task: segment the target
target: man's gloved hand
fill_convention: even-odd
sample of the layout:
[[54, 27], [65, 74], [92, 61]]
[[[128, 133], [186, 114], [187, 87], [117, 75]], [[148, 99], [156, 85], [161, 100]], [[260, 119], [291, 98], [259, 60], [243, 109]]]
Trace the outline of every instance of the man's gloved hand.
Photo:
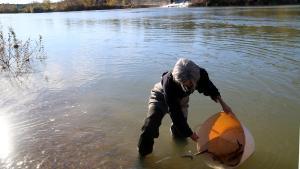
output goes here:
[[198, 135], [194, 132], [190, 137], [193, 141], [197, 142], [198, 138], [199, 139]]

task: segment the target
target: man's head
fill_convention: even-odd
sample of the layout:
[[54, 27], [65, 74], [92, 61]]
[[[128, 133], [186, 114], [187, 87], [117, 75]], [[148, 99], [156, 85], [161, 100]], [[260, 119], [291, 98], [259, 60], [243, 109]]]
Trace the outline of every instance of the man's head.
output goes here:
[[172, 74], [175, 81], [180, 84], [185, 92], [192, 92], [195, 90], [196, 86], [197, 83], [200, 77], [200, 69], [198, 65], [197, 65], [192, 61], [184, 58], [180, 58], [176, 63], [173, 69]]

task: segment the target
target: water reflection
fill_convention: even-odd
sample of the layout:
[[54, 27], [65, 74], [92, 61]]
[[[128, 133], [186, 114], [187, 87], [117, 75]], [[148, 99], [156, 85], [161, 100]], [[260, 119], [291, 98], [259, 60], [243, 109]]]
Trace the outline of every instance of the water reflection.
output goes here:
[[288, 11], [286, 7], [282, 7], [278, 6], [280, 7], [262, 7], [258, 8], [254, 13], [251, 9], [252, 8], [242, 8], [238, 11], [233, 12], [233, 14], [235, 14], [239, 16], [249, 16], [259, 18], [263, 17], [266, 18], [275, 18], [283, 20], [286, 19], [295, 19], [299, 18], [300, 14], [300, 12], [297, 8], [299, 7], [295, 6], [289, 6]]
[[10, 125], [8, 120], [4, 115], [0, 115], [0, 159], [4, 161], [9, 155], [12, 151], [12, 138], [11, 134], [12, 132], [10, 128]]

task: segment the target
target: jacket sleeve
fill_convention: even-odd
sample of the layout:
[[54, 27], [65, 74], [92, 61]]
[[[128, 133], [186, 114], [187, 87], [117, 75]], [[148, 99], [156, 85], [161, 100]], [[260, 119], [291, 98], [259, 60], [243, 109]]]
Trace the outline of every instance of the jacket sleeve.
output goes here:
[[172, 84], [171, 79], [167, 77], [164, 77], [162, 80], [162, 84], [164, 92], [164, 96], [167, 104], [169, 108], [170, 116], [174, 124], [178, 129], [182, 135], [186, 137], [190, 137], [193, 133], [187, 122], [187, 120], [184, 116], [180, 105], [180, 101], [179, 98], [176, 93], [176, 88], [174, 84]]
[[211, 81], [209, 78], [208, 74], [206, 70], [201, 68], [200, 71], [200, 80], [199, 80], [197, 89], [199, 93], [203, 93], [206, 96], [210, 96], [212, 100], [216, 101], [216, 97], [219, 96], [220, 96], [220, 94], [218, 90], [215, 86]]

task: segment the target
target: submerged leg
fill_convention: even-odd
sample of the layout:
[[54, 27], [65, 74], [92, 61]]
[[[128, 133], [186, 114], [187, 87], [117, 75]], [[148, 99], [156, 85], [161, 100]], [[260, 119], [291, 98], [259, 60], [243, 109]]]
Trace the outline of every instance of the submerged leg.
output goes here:
[[153, 149], [154, 139], [154, 138], [158, 138], [159, 134], [159, 127], [161, 124], [162, 118], [163, 118], [165, 114], [159, 106], [154, 104], [150, 104], [149, 106], [148, 115], [142, 128], [142, 133], [140, 136], [140, 138], [138, 144], [138, 150], [140, 155], [143, 156], [144, 156], [151, 153]]
[[181, 134], [181, 133], [176, 126], [172, 123], [170, 128], [170, 132], [172, 137], [177, 140], [185, 140], [186, 137]]

